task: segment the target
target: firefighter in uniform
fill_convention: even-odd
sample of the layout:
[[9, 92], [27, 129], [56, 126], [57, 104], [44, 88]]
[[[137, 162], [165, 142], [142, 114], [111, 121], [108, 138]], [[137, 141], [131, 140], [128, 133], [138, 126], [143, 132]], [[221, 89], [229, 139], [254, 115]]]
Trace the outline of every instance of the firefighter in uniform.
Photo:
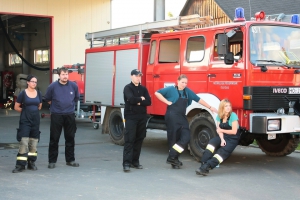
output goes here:
[[221, 163], [230, 156], [233, 151], [238, 144], [241, 132], [239, 128], [238, 119], [236, 113], [232, 112], [232, 109], [230, 101], [225, 99], [220, 102], [218, 114], [216, 118], [217, 124], [217, 130], [218, 136], [211, 139], [205, 150], [201, 159], [201, 164], [200, 168], [196, 170], [196, 175], [202, 175], [206, 176], [209, 172], [209, 170], [214, 168]]
[[130, 167], [138, 169], [142, 169], [143, 167], [139, 161], [140, 154], [143, 141], [146, 136], [147, 109], [145, 108], [151, 104], [151, 99], [149, 94], [147, 88], [140, 84], [142, 74], [139, 70], [135, 69], [131, 71], [131, 83], [127, 84], [124, 88], [124, 97], [125, 107], [124, 111], [125, 125], [126, 131], [124, 135], [125, 142], [124, 146], [123, 157], [123, 168], [124, 172], [130, 171]]
[[27, 76], [27, 88], [19, 94], [15, 103], [14, 109], [19, 112], [21, 112], [19, 123], [19, 127], [17, 130], [17, 139], [20, 143], [19, 144], [19, 151], [17, 155], [17, 159], [15, 169], [11, 172], [16, 173], [24, 171], [27, 163], [27, 169], [33, 170], [37, 170], [37, 167], [35, 166], [35, 162], [37, 158], [37, 144], [39, 140], [40, 136], [39, 125], [40, 127], [40, 116], [39, 111], [42, 106], [42, 97], [40, 92], [35, 89], [37, 85], [37, 78], [31, 75]]
[[182, 74], [178, 78], [177, 82], [177, 86], [172, 86], [161, 89], [155, 92], [157, 98], [164, 103], [168, 105], [167, 110], [165, 116], [165, 120], [167, 128], [167, 134], [169, 151], [169, 155], [166, 162], [172, 165], [173, 168], [178, 169], [182, 166], [182, 162], [178, 160], [180, 153], [184, 150], [190, 139], [190, 134], [189, 125], [188, 121], [186, 117], [186, 108], [191, 104], [193, 100], [201, 104], [209, 109], [214, 112], [217, 112], [217, 110], [208, 104], [191, 90], [186, 87], [188, 81], [187, 76]]

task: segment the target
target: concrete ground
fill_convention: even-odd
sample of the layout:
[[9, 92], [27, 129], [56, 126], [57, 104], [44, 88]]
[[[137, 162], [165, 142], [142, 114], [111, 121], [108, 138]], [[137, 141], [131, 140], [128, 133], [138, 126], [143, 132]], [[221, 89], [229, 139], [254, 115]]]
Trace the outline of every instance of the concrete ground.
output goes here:
[[124, 173], [122, 169], [122, 155], [123, 147], [113, 144], [107, 134], [101, 134], [101, 129], [95, 130], [89, 120], [77, 120], [77, 126], [75, 154], [76, 160], [81, 166], [77, 168], [66, 166], [64, 158], [64, 138], [61, 136], [58, 161], [55, 169], [47, 169], [48, 159], [49, 125], [50, 121], [48, 117], [41, 119], [41, 137], [38, 147], [37, 171], [28, 171], [15, 174], [11, 172], [14, 167], [18, 150], [18, 145], [16, 139], [16, 128], [18, 127], [19, 113], [2, 109], [0, 116], [0, 199], [25, 199], [38, 200], [43, 199], [47, 200], [82, 199], [125, 199], [147, 199], [227, 199], [233, 200], [238, 199], [300, 199], [299, 185], [300, 177], [300, 153], [293, 153], [288, 156], [279, 158], [266, 156], [259, 148], [246, 147], [238, 146], [228, 160], [221, 164], [219, 168], [212, 169], [207, 177], [197, 176], [194, 170], [200, 166], [185, 150], [180, 159], [184, 166], [180, 169], [173, 169], [166, 163], [167, 153], [167, 144], [166, 133], [158, 131], [148, 131], [142, 149], [140, 161], [145, 168], [141, 170], [133, 169], [128, 173]]

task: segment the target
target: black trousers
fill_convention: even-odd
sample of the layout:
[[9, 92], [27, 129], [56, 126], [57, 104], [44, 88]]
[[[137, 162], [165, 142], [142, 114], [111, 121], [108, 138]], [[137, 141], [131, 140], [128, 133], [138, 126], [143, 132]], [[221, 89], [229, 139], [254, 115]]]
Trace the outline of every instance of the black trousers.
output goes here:
[[226, 145], [224, 146], [220, 146], [221, 142], [221, 140], [219, 136], [212, 138], [206, 148], [201, 159], [201, 162], [205, 163], [205, 162], [209, 164], [212, 169], [229, 157], [238, 144], [239, 142], [239, 138], [235, 136], [232, 136], [224, 135], [224, 138], [226, 142]]
[[58, 155], [58, 146], [61, 133], [62, 132], [62, 128], [64, 129], [65, 145], [65, 158], [66, 162], [76, 161], [75, 160], [74, 150], [75, 144], [75, 134], [77, 129], [75, 120], [75, 116], [74, 114], [64, 115], [51, 114], [50, 135], [49, 151], [48, 154], [49, 163], [56, 163]]
[[126, 130], [124, 136], [125, 141], [123, 155], [123, 166], [126, 165], [135, 164], [139, 164], [139, 159], [141, 151], [142, 144], [144, 139], [146, 136], [146, 128], [147, 116], [145, 115], [137, 115], [135, 116], [130, 116], [130, 118], [125, 118], [125, 122]]
[[189, 125], [187, 119], [185, 115], [184, 116], [170, 110], [167, 110], [165, 117], [165, 119], [167, 127], [167, 133], [169, 152], [169, 156], [172, 157], [179, 157], [180, 154], [173, 147], [174, 143], [180, 146], [184, 149], [185, 149], [190, 140], [190, 132]]

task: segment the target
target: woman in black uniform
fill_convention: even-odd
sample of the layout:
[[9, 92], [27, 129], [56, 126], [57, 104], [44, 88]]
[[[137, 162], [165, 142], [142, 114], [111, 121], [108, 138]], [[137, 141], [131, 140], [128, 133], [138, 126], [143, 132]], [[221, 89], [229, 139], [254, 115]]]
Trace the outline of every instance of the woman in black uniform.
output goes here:
[[190, 133], [189, 124], [186, 115], [186, 109], [193, 101], [197, 102], [205, 107], [212, 112], [217, 112], [216, 108], [213, 107], [207, 103], [191, 90], [187, 86], [188, 79], [186, 75], [182, 74], [177, 78], [177, 85], [163, 88], [155, 92], [157, 98], [164, 103], [168, 105], [167, 110], [165, 116], [165, 120], [167, 128], [167, 135], [169, 147], [169, 155], [166, 162], [172, 165], [173, 168], [178, 169], [182, 166], [182, 162], [178, 158], [180, 154], [186, 147], [190, 140]]
[[230, 156], [233, 151], [238, 144], [239, 143], [240, 133], [239, 127], [238, 120], [236, 113], [232, 112], [232, 107], [230, 101], [225, 99], [220, 102], [218, 112], [218, 116], [216, 117], [217, 125], [217, 130], [218, 136], [211, 139], [205, 150], [201, 159], [201, 164], [200, 168], [196, 170], [196, 174], [205, 176], [209, 173], [209, 169], [213, 169], [214, 168], [221, 163]]
[[25, 168], [26, 164], [28, 164], [27, 169], [33, 170], [37, 170], [37, 167], [35, 166], [35, 162], [37, 158], [37, 145], [40, 135], [39, 127], [40, 123], [40, 116], [39, 111], [42, 106], [42, 100], [41, 93], [35, 89], [37, 85], [37, 78], [31, 75], [27, 76], [27, 88], [18, 95], [14, 108], [16, 111], [21, 112], [19, 123], [19, 129], [17, 129], [17, 140], [20, 142], [19, 147], [19, 151], [17, 155], [17, 159], [15, 169], [11, 172], [15, 173], [22, 172]]

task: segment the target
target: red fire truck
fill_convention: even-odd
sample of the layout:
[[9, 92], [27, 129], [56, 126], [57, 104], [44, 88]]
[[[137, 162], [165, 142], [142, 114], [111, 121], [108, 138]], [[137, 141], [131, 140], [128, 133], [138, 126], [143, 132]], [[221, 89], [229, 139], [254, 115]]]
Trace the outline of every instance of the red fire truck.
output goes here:
[[[262, 151], [271, 156], [284, 156], [293, 152], [299, 143], [300, 125], [300, 34], [299, 15], [285, 15], [290, 20], [283, 20], [283, 16], [265, 16], [264, 12], [257, 13], [252, 21], [245, 21], [242, 8], [237, 8], [234, 23], [218, 25], [212, 25], [211, 17], [200, 17], [196, 15], [180, 17], [173, 19], [148, 23], [86, 34], [86, 38], [90, 43], [90, 48], [85, 51], [86, 56], [85, 69], [85, 92], [84, 103], [101, 106], [101, 115], [102, 133], [109, 133], [113, 142], [120, 145], [124, 143], [124, 129], [123, 114], [124, 108], [123, 87], [130, 82], [130, 71], [136, 67], [144, 73], [141, 84], [147, 87], [152, 98], [152, 105], [148, 107], [149, 118], [147, 124], [147, 129], [166, 129], [164, 118], [166, 106], [155, 97], [154, 92], [161, 88], [175, 85], [179, 75], [184, 74], [188, 76], [188, 87], [212, 106], [218, 108], [219, 102], [226, 97], [232, 102], [233, 110], [239, 116], [239, 124], [243, 131], [240, 144], [246, 146], [252, 143], [255, 139]], [[186, 114], [190, 124], [191, 138], [189, 146], [192, 155], [199, 160], [209, 140], [217, 135], [215, 121], [216, 114], [194, 101], [187, 109]]]

